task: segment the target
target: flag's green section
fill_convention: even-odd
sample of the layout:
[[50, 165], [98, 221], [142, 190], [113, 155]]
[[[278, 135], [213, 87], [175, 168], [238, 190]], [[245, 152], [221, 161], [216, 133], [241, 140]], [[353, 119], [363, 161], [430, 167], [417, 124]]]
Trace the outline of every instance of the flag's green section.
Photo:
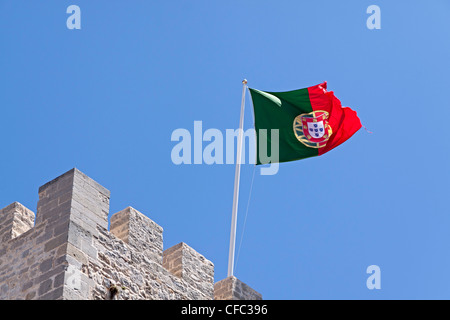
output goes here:
[[[255, 119], [255, 127], [257, 138], [257, 164], [262, 164], [267, 163], [266, 158], [271, 156], [271, 129], [279, 129], [279, 153], [278, 162], [284, 162], [297, 160], [318, 155], [318, 150], [313, 148], [306, 147], [296, 138], [293, 128], [293, 123], [296, 116], [305, 113], [309, 113], [313, 111], [311, 105], [307, 88], [286, 92], [265, 92], [258, 90], [249, 88], [253, 103]], [[261, 135], [261, 129], [267, 129], [267, 142], [264, 134]], [[266, 143], [267, 147], [267, 155], [263, 147], [261, 151], [261, 143]]]

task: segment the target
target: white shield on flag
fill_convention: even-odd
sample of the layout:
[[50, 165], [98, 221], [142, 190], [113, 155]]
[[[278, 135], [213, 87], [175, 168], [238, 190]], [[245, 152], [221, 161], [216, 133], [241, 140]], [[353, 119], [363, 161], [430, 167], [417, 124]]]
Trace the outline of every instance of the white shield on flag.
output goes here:
[[325, 131], [323, 121], [320, 121], [316, 122], [309, 122], [307, 123], [308, 127], [308, 132], [311, 136], [312, 137], [317, 138], [321, 138], [325, 133]]

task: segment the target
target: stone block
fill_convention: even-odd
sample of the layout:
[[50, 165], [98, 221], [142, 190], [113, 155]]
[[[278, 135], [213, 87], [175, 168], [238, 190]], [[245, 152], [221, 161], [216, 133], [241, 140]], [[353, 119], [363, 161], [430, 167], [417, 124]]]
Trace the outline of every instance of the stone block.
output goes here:
[[262, 300], [262, 295], [258, 292], [253, 289], [249, 286], [233, 276], [231, 276], [217, 282], [214, 286], [214, 299], [217, 300]]
[[165, 268], [173, 274], [187, 282], [192, 286], [196, 288], [212, 299], [214, 295], [214, 264], [185, 243], [182, 242], [164, 251], [163, 256], [163, 267]]
[[127, 208], [112, 215], [111, 220], [110, 232], [117, 237], [139, 252], [144, 253], [146, 257], [162, 265], [163, 241], [163, 228], [137, 210], [131, 207], [127, 207]]
[[17, 237], [31, 229], [34, 225], [34, 220], [35, 216], [33, 212], [18, 202], [15, 202], [0, 210], [0, 243], [8, 241]]

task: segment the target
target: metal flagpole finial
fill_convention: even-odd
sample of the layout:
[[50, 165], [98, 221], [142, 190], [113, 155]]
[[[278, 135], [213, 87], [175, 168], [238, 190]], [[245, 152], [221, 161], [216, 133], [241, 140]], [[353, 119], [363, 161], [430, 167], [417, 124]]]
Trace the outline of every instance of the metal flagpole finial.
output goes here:
[[247, 79], [245, 79], [241, 82], [245, 85], [247, 84]]

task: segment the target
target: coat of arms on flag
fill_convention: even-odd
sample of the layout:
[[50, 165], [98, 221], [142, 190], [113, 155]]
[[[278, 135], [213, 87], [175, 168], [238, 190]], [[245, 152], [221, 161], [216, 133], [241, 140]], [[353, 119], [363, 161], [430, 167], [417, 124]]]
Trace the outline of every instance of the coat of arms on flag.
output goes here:
[[307, 147], [316, 148], [320, 148], [325, 146], [328, 140], [332, 134], [332, 129], [328, 122], [329, 113], [323, 110], [319, 110], [309, 113], [300, 115], [295, 118], [293, 124], [294, 129], [294, 133], [297, 139]]

